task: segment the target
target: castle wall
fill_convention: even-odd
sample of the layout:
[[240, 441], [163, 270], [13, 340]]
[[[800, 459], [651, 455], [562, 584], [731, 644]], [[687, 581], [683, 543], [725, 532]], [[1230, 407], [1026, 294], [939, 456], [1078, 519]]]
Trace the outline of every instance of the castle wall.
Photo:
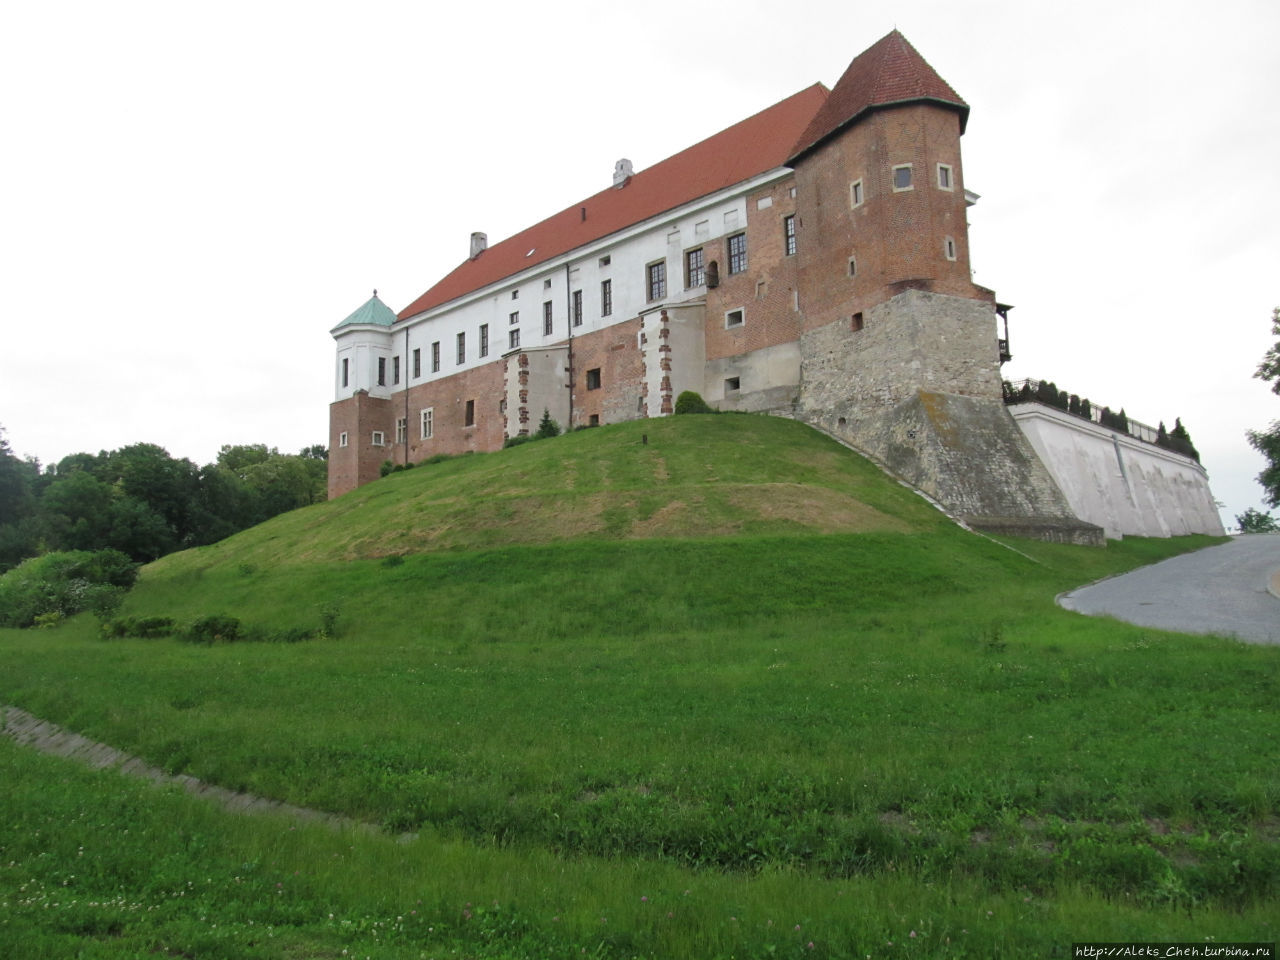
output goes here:
[[[412, 463], [435, 455], [487, 451], [501, 448], [505, 433], [506, 364], [500, 359], [444, 378], [412, 387], [393, 396], [389, 402], [392, 418], [408, 417], [407, 458]], [[405, 447], [399, 445], [385, 457], [397, 463], [405, 462]], [[422, 414], [424, 410], [431, 410], [431, 436], [423, 437]], [[472, 422], [467, 424], [468, 402], [471, 406]]]
[[[958, 116], [954, 111], [925, 103], [875, 111], [808, 155], [796, 168], [799, 233], [799, 280], [807, 329], [816, 329], [867, 310], [901, 292], [905, 285], [955, 296], [991, 300], [991, 294], [971, 282]], [[894, 166], [911, 164], [911, 189], [894, 189]], [[938, 164], [950, 168], [950, 190], [939, 186]], [[861, 200], [856, 203], [850, 187], [860, 182]], [[948, 257], [947, 238], [953, 240], [952, 259]]]
[[[389, 400], [361, 391], [331, 404], [328, 471], [328, 495], [330, 499], [380, 477], [381, 463], [393, 455], [394, 427]], [[374, 431], [382, 434], [382, 444], [374, 444]]]
[[564, 344], [548, 348], [527, 350], [509, 354], [505, 359], [506, 404], [505, 409], [505, 437], [512, 437], [536, 433], [545, 410], [563, 430], [569, 427], [568, 345]]
[[1197, 534], [1220, 535], [1224, 533], [1204, 468], [1189, 458], [1041, 404], [1027, 403], [1009, 407], [1013, 417], [1059, 485], [1077, 517], [1103, 527], [1108, 538], [1116, 539], [1128, 535], [1163, 537]]
[[[645, 365], [640, 346], [641, 320], [637, 317], [583, 336], [575, 337], [572, 346], [574, 373], [573, 398], [573, 426], [590, 425], [593, 421], [598, 424], [616, 423], [643, 417], [643, 386], [645, 378]], [[598, 384], [593, 378], [591, 371], [598, 371]]]

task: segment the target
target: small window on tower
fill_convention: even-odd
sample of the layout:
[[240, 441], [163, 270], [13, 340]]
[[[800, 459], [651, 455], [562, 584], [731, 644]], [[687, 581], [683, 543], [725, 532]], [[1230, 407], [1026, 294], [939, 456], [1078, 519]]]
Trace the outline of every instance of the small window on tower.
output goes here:
[[377, 361], [377, 384], [380, 386], [386, 386], [386, 357], [380, 357]]
[[903, 191], [912, 189], [912, 164], [902, 164], [894, 166], [892, 171], [894, 191]]
[[740, 378], [735, 376], [735, 377], [726, 378], [724, 382], [724, 388], [726, 393], [738, 392], [740, 389]]
[[475, 425], [475, 400], [467, 400], [465, 408], [464, 426], [469, 427]]
[[385, 446], [385, 435], [383, 431], [373, 431], [371, 437], [371, 442], [373, 446]]
[[850, 184], [850, 199], [851, 207], [855, 208], [861, 205], [864, 200], [863, 181], [859, 179]]
[[344, 431], [340, 433], [339, 440], [339, 446], [344, 448], [348, 446], [348, 433]]
[[855, 277], [857, 274], [857, 266], [856, 257], [851, 256], [848, 260], [848, 272], [850, 277]]
[[744, 311], [741, 309], [736, 309], [727, 312], [725, 316], [725, 322], [726, 328], [731, 328], [741, 326], [744, 322]]
[[954, 261], [957, 259], [955, 240], [952, 237], [946, 236], [944, 242], [944, 253], [947, 260]]
[[949, 191], [953, 189], [952, 168], [950, 165], [939, 163], [937, 167], [938, 188]]

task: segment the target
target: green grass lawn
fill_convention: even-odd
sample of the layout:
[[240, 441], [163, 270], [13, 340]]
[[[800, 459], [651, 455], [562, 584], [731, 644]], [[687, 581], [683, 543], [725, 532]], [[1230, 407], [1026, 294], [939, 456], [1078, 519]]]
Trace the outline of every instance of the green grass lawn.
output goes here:
[[[203, 956], [413, 956], [1067, 956], [1072, 939], [1275, 939], [1280, 848], [1276, 650], [1080, 617], [1055, 607], [1055, 593], [1210, 541], [1125, 540], [1102, 549], [1019, 542], [1015, 550], [962, 531], [860, 459], [797, 423], [730, 416], [647, 421], [425, 466], [146, 568], [123, 613], [189, 619], [224, 613], [267, 631], [327, 624], [332, 635], [300, 643], [189, 644], [173, 639], [103, 641], [89, 617], [50, 631], [0, 631], [0, 698], [176, 772], [381, 824], [388, 835], [342, 834], [224, 815], [193, 800], [22, 752], [1, 741], [0, 924], [35, 945], [86, 944], [87, 956], [146, 956], [152, 948]], [[140, 904], [82, 931], [42, 905], [66, 873], [95, 878], [93, 896]], [[130, 830], [120, 852], [48, 840]], [[591, 530], [566, 522], [577, 497], [601, 501]], [[203, 872], [199, 894], [172, 889]]]

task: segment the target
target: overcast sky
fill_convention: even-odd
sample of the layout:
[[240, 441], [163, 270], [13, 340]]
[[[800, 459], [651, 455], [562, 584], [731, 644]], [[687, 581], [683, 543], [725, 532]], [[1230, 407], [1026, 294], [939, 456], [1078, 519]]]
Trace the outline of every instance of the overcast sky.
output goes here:
[[399, 311], [467, 255], [469, 233], [484, 230], [493, 243], [607, 186], [620, 156], [642, 169], [819, 80], [831, 88], [853, 57], [896, 26], [972, 107], [964, 148], [965, 186], [983, 197], [969, 212], [974, 278], [1012, 305], [1010, 378], [1039, 377], [1152, 424], [1180, 416], [1198, 447], [1226, 520], [1261, 501], [1260, 460], [1243, 435], [1280, 417], [1280, 399], [1250, 375], [1270, 343], [1270, 311], [1280, 300], [1280, 5], [1273, 0], [1081, 0], [1068, 4], [1021, 0], [863, 0], [572, 2], [523, 3], [79, 2], [10, 3], [0, 19], [0, 195], [0, 422], [15, 453], [44, 461], [145, 441], [206, 464], [224, 443], [265, 443], [289, 452], [326, 440], [334, 345], [327, 331], [377, 291]]

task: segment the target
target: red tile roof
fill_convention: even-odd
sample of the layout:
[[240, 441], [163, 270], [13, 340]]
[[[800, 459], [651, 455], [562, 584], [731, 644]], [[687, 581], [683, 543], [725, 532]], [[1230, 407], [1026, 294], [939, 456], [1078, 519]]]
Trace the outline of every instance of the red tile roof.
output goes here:
[[465, 261], [398, 314], [401, 321], [674, 208], [784, 165], [798, 137], [810, 124], [829, 95], [823, 84], [816, 84], [633, 176], [625, 187], [607, 189], [491, 247], [472, 260]]
[[885, 106], [923, 100], [935, 101], [956, 108], [959, 114], [963, 134], [969, 110], [968, 106], [922, 57], [900, 32], [895, 29], [854, 59], [804, 132], [796, 141], [788, 163], [795, 161], [835, 133], [871, 110]]

